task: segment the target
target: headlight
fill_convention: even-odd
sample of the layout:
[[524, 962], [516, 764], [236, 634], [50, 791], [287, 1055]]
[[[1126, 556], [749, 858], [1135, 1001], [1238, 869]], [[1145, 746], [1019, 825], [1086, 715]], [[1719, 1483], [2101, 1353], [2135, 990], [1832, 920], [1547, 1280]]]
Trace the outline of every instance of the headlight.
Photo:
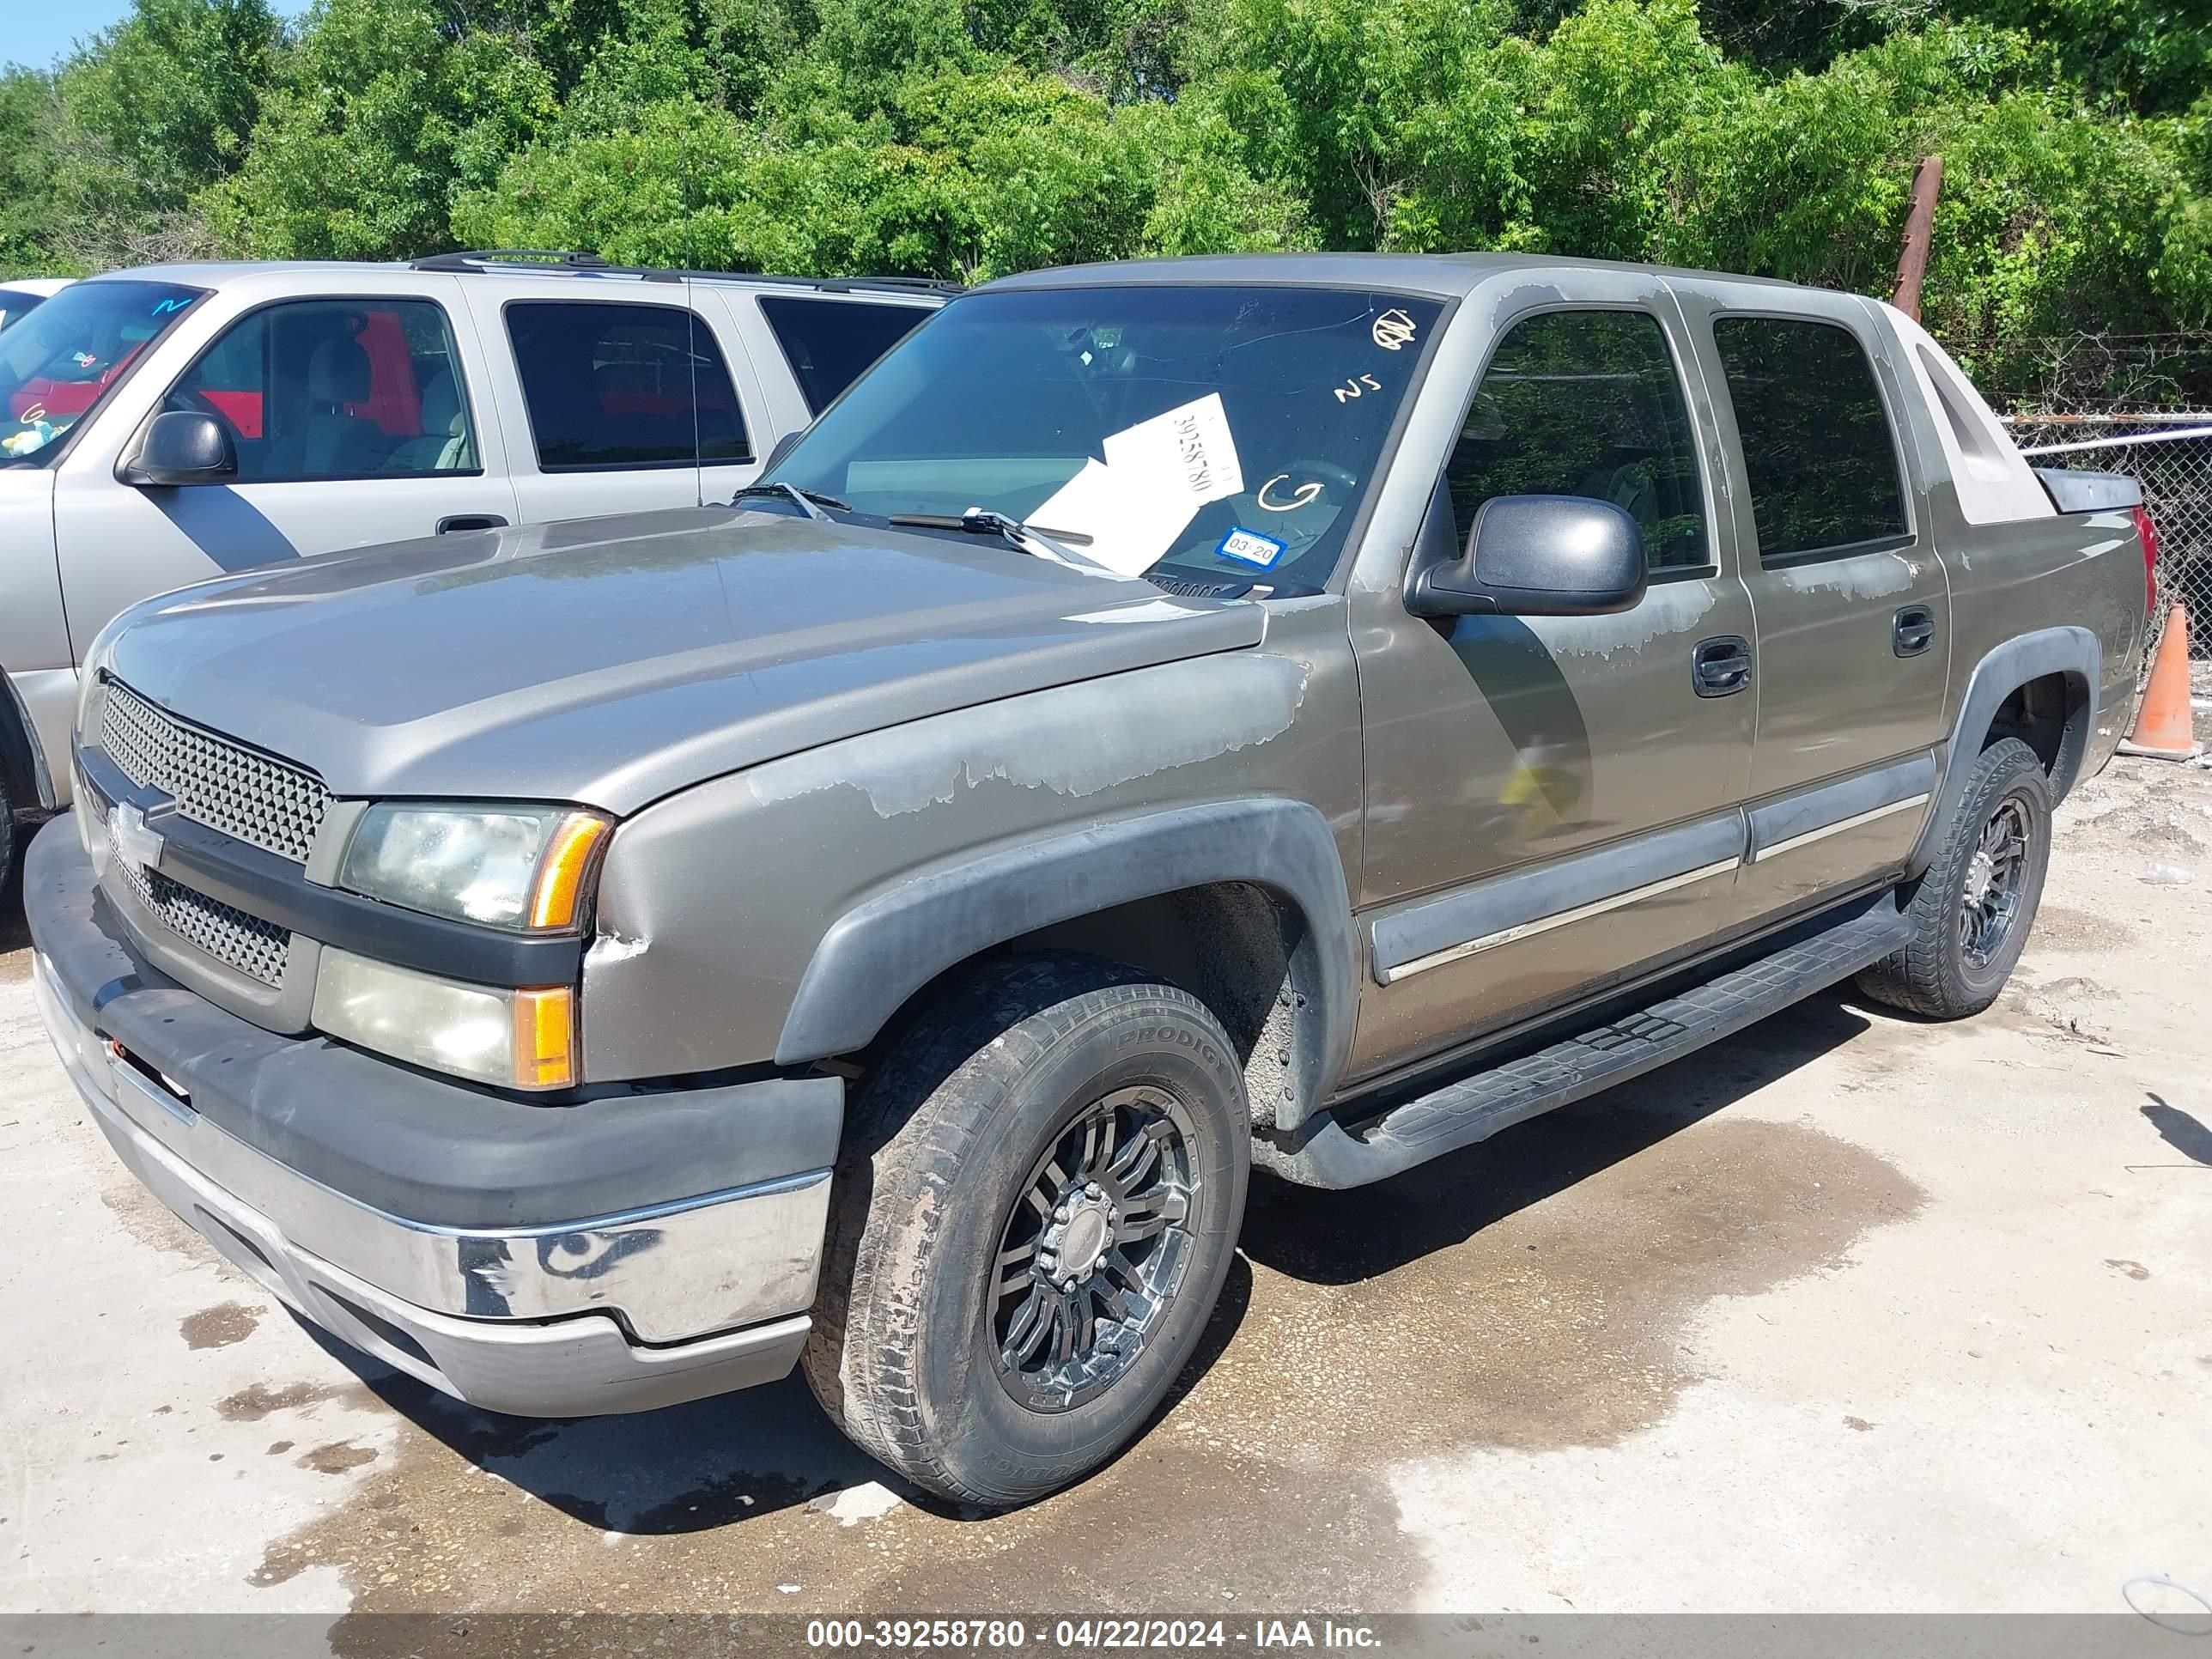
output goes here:
[[586, 887], [586, 877], [607, 826], [604, 818], [565, 806], [386, 805], [374, 805], [362, 817], [350, 837], [338, 872], [338, 884], [354, 892], [431, 915], [519, 932], [558, 931], [575, 925]]
[[320, 951], [312, 1018], [318, 1029], [368, 1048], [428, 1068], [504, 1086], [533, 1090], [564, 1087], [574, 1081], [574, 999], [571, 988], [501, 990], [460, 983], [368, 959], [327, 945]]

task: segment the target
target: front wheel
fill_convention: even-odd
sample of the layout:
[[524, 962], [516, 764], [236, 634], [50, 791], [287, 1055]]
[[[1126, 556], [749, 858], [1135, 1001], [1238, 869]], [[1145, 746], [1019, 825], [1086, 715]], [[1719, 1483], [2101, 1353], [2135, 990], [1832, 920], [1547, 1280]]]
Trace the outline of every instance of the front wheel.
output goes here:
[[851, 1121], [805, 1370], [819, 1401], [855, 1443], [915, 1483], [952, 1500], [996, 1508], [1032, 1501], [1089, 1473], [1121, 1448], [1158, 1410], [1196, 1346], [1231, 1261], [1249, 1182], [1249, 1131], [1240, 1063], [1219, 1024], [1199, 1000], [1139, 973], [1091, 958], [1055, 955], [1012, 957], [982, 969], [898, 1041], [862, 1092]]
[[2047, 778], [2036, 752], [2018, 738], [2007, 738], [1987, 747], [1973, 764], [1952, 823], [1905, 910], [1916, 930], [1905, 946], [1859, 975], [1859, 988], [1875, 1000], [1924, 1016], [1948, 1019], [1978, 1014], [1996, 1000], [2022, 951], [2039, 903], [2051, 854], [2051, 802]]

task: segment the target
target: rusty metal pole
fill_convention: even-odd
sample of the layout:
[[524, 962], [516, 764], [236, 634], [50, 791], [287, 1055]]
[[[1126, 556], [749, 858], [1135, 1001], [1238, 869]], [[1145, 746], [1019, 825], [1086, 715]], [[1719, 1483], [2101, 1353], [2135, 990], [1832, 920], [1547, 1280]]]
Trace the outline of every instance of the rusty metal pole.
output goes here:
[[1939, 155], [1923, 158], [1917, 167], [1911, 190], [1910, 205], [1897, 271], [1893, 304], [1916, 320], [1919, 320], [1922, 288], [1931, 250], [1934, 213], [1942, 186], [1943, 163]]

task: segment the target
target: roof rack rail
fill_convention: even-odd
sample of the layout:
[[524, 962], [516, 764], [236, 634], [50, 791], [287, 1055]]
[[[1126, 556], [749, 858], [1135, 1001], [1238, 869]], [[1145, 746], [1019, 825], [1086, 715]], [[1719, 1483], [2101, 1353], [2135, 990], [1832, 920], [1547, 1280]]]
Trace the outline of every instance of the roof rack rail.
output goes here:
[[833, 293], [866, 289], [954, 295], [965, 291], [961, 283], [933, 277], [899, 276], [796, 276], [760, 273], [616, 265], [593, 252], [494, 249], [453, 252], [423, 257], [409, 262], [410, 269], [429, 271], [480, 272], [496, 268], [529, 267], [550, 272], [568, 271], [650, 281], [669, 282], [688, 280], [802, 287]]
[[586, 251], [563, 251], [515, 249], [491, 249], [453, 252], [419, 258], [410, 262], [410, 268], [424, 270], [476, 270], [489, 265], [531, 265], [576, 270], [613, 270], [603, 256]]

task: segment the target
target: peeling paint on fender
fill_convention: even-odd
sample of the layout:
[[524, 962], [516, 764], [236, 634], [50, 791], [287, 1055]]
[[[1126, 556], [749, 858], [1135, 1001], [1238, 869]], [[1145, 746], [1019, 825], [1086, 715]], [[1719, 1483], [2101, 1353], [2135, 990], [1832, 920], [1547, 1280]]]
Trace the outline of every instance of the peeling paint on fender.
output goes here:
[[643, 939], [626, 939], [614, 932], [599, 933], [587, 951], [586, 966], [611, 963], [629, 959], [642, 954], [648, 949], [648, 941]]
[[1305, 696], [1304, 667], [1284, 657], [1212, 657], [1048, 690], [880, 731], [760, 766], [745, 780], [755, 799], [763, 805], [842, 787], [861, 790], [880, 817], [892, 817], [945, 805], [994, 780], [1079, 799], [1132, 781], [1267, 742], [1289, 729]]

